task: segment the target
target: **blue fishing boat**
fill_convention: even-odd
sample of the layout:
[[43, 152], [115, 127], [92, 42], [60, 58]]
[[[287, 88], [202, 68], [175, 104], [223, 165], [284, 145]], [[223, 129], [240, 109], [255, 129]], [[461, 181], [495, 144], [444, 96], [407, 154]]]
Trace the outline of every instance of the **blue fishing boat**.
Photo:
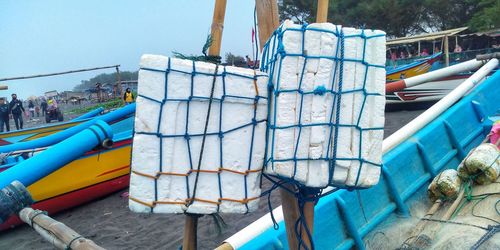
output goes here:
[[[469, 151], [480, 144], [489, 132], [493, 123], [498, 119], [500, 88], [500, 71], [496, 73], [477, 86], [463, 98], [418, 131], [400, 143], [392, 143], [384, 152], [382, 174], [380, 181], [377, 185], [371, 188], [362, 190], [338, 190], [320, 199], [315, 208], [314, 238], [314, 245], [316, 249], [366, 249], [366, 236], [376, 230], [385, 222], [397, 223], [411, 216], [410, 209], [415, 202], [425, 202], [429, 203], [426, 194], [428, 184], [438, 173], [445, 169], [456, 169], [459, 164], [466, 156]], [[245, 249], [287, 249], [288, 245], [284, 222], [279, 222], [279, 228], [275, 231], [268, 215], [233, 236], [226, 241], [232, 248]], [[282, 211], [278, 208], [274, 213]], [[256, 225], [260, 223], [268, 226]]]

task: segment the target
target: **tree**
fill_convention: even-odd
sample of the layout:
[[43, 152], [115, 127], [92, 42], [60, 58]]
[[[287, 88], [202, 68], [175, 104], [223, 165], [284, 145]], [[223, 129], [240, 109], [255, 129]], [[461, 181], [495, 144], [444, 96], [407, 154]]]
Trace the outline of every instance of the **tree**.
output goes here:
[[[425, 10], [423, 1], [406, 0], [353, 0], [349, 1], [343, 0], [334, 0], [329, 3], [328, 21], [334, 23], [350, 27], [378, 29], [384, 30], [391, 37], [397, 37], [424, 31], [426, 25], [422, 25], [425, 15]], [[288, 18], [300, 22], [314, 22], [316, 13], [316, 1], [298, 0], [283, 0], [279, 2], [280, 18], [283, 20]]]
[[[80, 84], [79, 84], [72, 89], [75, 91], [83, 91], [88, 89], [95, 88], [95, 84], [99, 82], [103, 84], [116, 83], [117, 79], [116, 77], [116, 73], [102, 73], [88, 80], [82, 80]], [[136, 80], [138, 79], [138, 72], [123, 71], [121, 72], [120, 73], [120, 77], [121, 81]]]
[[479, 0], [425, 0], [424, 4], [427, 15], [426, 17], [426, 21], [429, 27], [434, 31], [444, 30], [466, 26], [467, 26], [467, 23], [472, 17], [479, 9]]
[[232, 65], [240, 67], [244, 67], [247, 65], [246, 61], [244, 57], [235, 55], [231, 53], [226, 53], [225, 56], [225, 61], [227, 65]]
[[496, 28], [500, 28], [500, 1], [496, 0], [481, 0], [478, 4], [478, 12], [474, 13], [471, 19], [468, 23], [473, 31], [481, 31], [488, 30]]

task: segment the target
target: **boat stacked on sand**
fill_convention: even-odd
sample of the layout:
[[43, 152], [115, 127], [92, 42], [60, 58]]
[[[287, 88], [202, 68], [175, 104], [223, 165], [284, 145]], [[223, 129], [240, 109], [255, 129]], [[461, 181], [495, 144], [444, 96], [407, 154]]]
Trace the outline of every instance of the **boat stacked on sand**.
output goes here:
[[[63, 140], [99, 121], [104, 121], [109, 124], [113, 133], [112, 144], [85, 152], [81, 156], [54, 172], [28, 186], [28, 190], [36, 202], [32, 208], [44, 210], [51, 214], [80, 205], [125, 188], [129, 185], [129, 171], [133, 124], [135, 105], [130, 105], [103, 115], [89, 118], [85, 117], [65, 123], [1, 134], [1, 139], [4, 145], [0, 147], [3, 158], [3, 165], [0, 165], [0, 178], [5, 177], [6, 171], [20, 163], [27, 161], [33, 156], [42, 152]], [[0, 226], [1, 231], [22, 223], [17, 216], [13, 216]], [[79, 145], [73, 145], [75, 147], [67, 150], [77, 149]], [[65, 150], [59, 153], [65, 155]], [[32, 171], [26, 168], [27, 172]]]

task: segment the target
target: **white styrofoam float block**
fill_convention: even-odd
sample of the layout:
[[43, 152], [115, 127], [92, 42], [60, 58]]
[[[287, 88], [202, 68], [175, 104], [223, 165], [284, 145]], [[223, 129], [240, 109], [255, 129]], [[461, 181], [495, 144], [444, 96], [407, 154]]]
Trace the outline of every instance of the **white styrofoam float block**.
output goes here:
[[[267, 110], [267, 76], [261, 72], [228, 66], [219, 66], [215, 81], [213, 98], [202, 160], [196, 188], [195, 200], [190, 204], [185, 201], [193, 197], [196, 175], [199, 160], [209, 101], [216, 65], [208, 63], [192, 61], [153, 55], [144, 55], [141, 59], [133, 149], [129, 208], [135, 212], [174, 213], [188, 213], [209, 214], [217, 212], [232, 213], [245, 213], [257, 209], [258, 199], [254, 199], [245, 204], [238, 201], [260, 197], [260, 172], [252, 172], [247, 175], [240, 174], [248, 170], [255, 171], [262, 168], [264, 159]], [[258, 103], [254, 105], [255, 96], [259, 96]], [[141, 203], [155, 204], [152, 208]], [[257, 125], [253, 126], [254, 112]], [[156, 179], [143, 175], [158, 176]]]
[[[380, 31], [360, 30], [338, 26], [329, 23], [313, 24], [303, 27], [286, 20], [281, 27], [280, 34], [270, 39], [278, 42], [277, 36], [281, 36], [281, 44], [266, 48], [268, 54], [262, 58], [283, 58], [294, 63], [278, 64], [279, 60], [264, 62], [264, 68], [273, 75], [272, 82], [276, 90], [280, 91], [293, 89], [299, 90], [295, 82], [290, 86], [282, 85], [283, 79], [290, 77], [297, 79], [301, 91], [305, 92], [319, 90], [318, 94], [302, 94], [298, 92], [285, 92], [295, 94], [295, 107], [292, 96], [282, 105], [275, 108], [271, 105], [270, 121], [290, 126], [297, 125], [285, 133], [271, 130], [268, 138], [278, 143], [268, 147], [268, 162], [265, 171], [269, 174], [293, 179], [309, 187], [340, 186], [351, 186], [368, 187], [376, 184], [379, 178], [382, 149], [383, 130], [370, 130], [370, 128], [383, 128], [384, 123], [385, 89], [385, 68], [372, 65], [384, 66], [385, 62], [385, 34]], [[282, 92], [277, 96], [273, 95], [271, 102], [283, 103], [279, 100], [286, 93]], [[279, 165], [287, 168], [277, 168], [275, 160], [292, 159], [288, 161], [280, 161]], [[296, 57], [298, 62], [295, 76], [293, 68]], [[287, 157], [282, 157], [279, 151], [288, 151]], [[293, 157], [308, 160], [294, 162]], [[304, 52], [296, 44], [304, 44]], [[369, 93], [377, 95], [365, 95], [363, 88]], [[362, 163], [358, 158], [374, 164]], [[339, 97], [329, 92], [342, 93]], [[332, 128], [329, 123], [341, 125]], [[339, 58], [345, 58], [341, 66]], [[286, 140], [286, 146], [278, 142]], [[280, 48], [285, 54], [280, 53], [276, 48]], [[340, 32], [345, 36], [342, 42]], [[342, 84], [340, 87], [340, 77], [342, 77]], [[333, 175], [330, 181], [330, 175], [333, 170]], [[307, 153], [308, 157], [301, 157]], [[332, 154], [336, 159], [332, 161]], [[331, 163], [335, 163], [332, 170]], [[343, 54], [340, 47], [344, 48]], [[294, 155], [290, 156], [292, 150]]]

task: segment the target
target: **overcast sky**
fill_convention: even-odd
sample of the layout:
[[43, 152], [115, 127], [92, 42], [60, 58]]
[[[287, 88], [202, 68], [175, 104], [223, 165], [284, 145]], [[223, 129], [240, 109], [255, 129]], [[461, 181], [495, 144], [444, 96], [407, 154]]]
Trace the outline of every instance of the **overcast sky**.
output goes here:
[[[134, 0], [75, 0], [71, 1], [57, 0], [0, 0], [0, 78], [64, 71], [83, 68], [121, 64], [121, 70], [133, 71], [138, 69], [140, 55], [147, 53], [170, 55], [173, 50], [186, 54], [201, 54], [201, 49], [210, 30], [214, 4], [214, 0], [150, 0], [146, 1]], [[252, 53], [251, 32], [253, 24], [254, 0], [229, 0], [227, 4], [225, 23], [222, 45], [222, 54], [229, 52], [243, 56]], [[0, 92], [0, 96], [9, 96], [14, 93], [23, 98], [33, 95], [41, 96], [44, 92], [56, 89], [60, 91], [70, 90], [82, 80], [88, 79], [102, 72], [113, 73], [114, 69], [58, 76], [5, 82], [0, 83], [9, 86], [9, 90]]]

